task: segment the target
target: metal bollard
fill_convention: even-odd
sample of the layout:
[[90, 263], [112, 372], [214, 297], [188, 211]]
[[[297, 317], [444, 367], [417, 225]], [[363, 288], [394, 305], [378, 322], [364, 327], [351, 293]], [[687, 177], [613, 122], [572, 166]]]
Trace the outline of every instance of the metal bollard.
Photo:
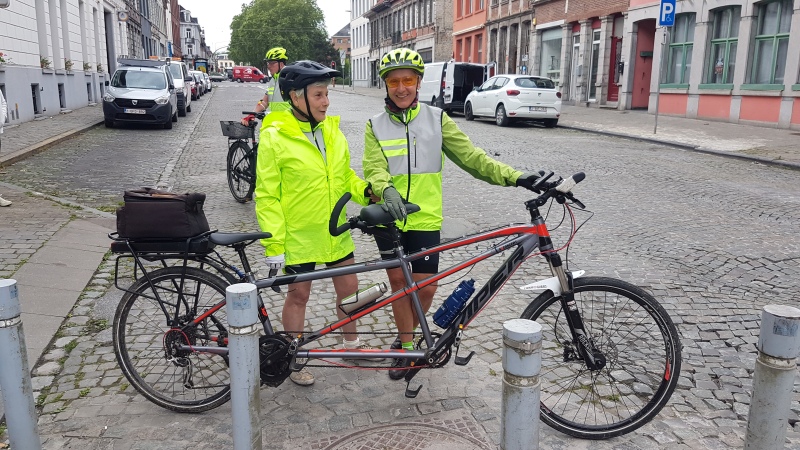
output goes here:
[[232, 424], [234, 450], [262, 450], [262, 434], [260, 424], [260, 406], [259, 389], [260, 385], [259, 364], [259, 325], [257, 314], [257, 294], [256, 285], [249, 283], [241, 283], [226, 287], [226, 310], [229, 326], [229, 360], [231, 384]]
[[16, 279], [0, 279], [0, 362], [0, 389], [6, 410], [6, 419], [10, 441], [11, 449], [38, 449], [42, 448], [37, 426], [37, 418], [34, 407], [33, 394], [22, 323], [20, 318], [21, 312]]
[[541, 367], [541, 350], [542, 328], [538, 323], [524, 319], [513, 319], [503, 323], [503, 348], [502, 359], [504, 374], [502, 393], [501, 420], [501, 434], [500, 449], [505, 450], [536, 450], [539, 446], [539, 424], [540, 386], [539, 375]]
[[758, 347], [759, 354], [756, 362], [753, 383], [753, 392], [749, 411], [745, 444], [745, 450], [768, 450], [784, 448], [793, 388], [797, 366], [797, 359], [800, 354], [800, 309], [779, 305], [768, 305], [763, 308]]

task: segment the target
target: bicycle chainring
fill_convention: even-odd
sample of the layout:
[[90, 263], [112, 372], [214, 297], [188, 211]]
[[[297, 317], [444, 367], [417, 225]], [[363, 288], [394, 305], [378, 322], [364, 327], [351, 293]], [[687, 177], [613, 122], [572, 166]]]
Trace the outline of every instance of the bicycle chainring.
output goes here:
[[[428, 365], [428, 368], [438, 368], [442, 367], [447, 364], [451, 356], [452, 345], [448, 345], [447, 347], [442, 349], [439, 354], [438, 359], [435, 363]], [[418, 341], [416, 345], [416, 349], [428, 349], [423, 336]], [[441, 337], [440, 333], [433, 332], [431, 333], [434, 338], [434, 342], [439, 341], [437, 340]]]
[[280, 337], [272, 336], [260, 336], [259, 343], [260, 378], [262, 384], [272, 387], [279, 387], [291, 373], [290, 367], [291, 357], [288, 352], [289, 344], [286, 340]]

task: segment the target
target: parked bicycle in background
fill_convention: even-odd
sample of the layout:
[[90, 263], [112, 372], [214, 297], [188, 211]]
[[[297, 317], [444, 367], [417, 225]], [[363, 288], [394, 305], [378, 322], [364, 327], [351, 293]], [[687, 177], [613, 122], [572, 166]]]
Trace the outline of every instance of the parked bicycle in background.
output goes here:
[[[256, 177], [255, 168], [258, 144], [257, 139], [257, 124], [256, 120], [251, 120], [248, 126], [243, 125], [238, 121], [220, 121], [223, 136], [228, 137], [227, 172], [228, 184], [232, 195], [237, 202], [244, 203], [252, 199], [252, 195], [255, 188], [255, 181]], [[262, 120], [266, 112], [243, 112], [243, 114], [252, 115], [258, 120]]]

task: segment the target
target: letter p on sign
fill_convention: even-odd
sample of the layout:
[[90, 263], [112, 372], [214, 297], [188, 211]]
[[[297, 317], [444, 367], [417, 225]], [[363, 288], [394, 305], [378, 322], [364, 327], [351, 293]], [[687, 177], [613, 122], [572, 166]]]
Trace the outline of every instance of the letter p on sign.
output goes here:
[[659, 12], [659, 26], [666, 26], [670, 27], [674, 25], [675, 17], [675, 0], [661, 0]]

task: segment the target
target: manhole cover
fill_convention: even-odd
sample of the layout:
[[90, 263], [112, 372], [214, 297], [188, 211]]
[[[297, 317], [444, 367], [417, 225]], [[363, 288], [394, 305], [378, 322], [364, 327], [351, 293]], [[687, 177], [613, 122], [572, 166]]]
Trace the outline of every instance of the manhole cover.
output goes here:
[[396, 424], [370, 428], [346, 436], [327, 446], [324, 450], [483, 450], [487, 448], [487, 443], [470, 436], [477, 430], [458, 430], [467, 423], [459, 424], [452, 428], [434, 425], [418, 423], [407, 423], [405, 424]]

